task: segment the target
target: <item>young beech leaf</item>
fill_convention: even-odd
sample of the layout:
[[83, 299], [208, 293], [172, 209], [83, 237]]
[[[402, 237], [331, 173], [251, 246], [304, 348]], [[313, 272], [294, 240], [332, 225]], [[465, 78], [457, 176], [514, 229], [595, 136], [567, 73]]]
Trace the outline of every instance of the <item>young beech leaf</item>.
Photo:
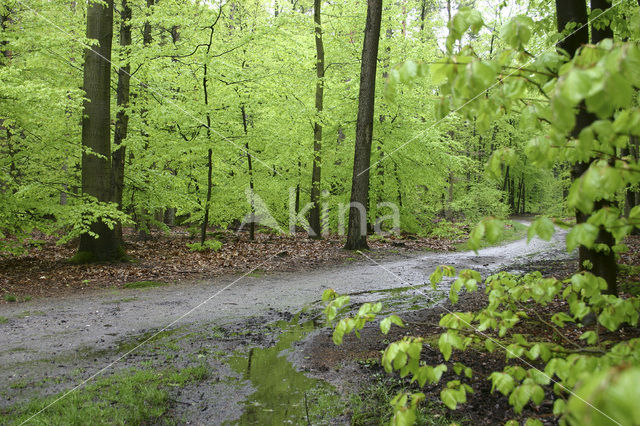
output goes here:
[[513, 18], [502, 27], [501, 32], [501, 38], [507, 42], [513, 49], [522, 50], [529, 40], [531, 36], [531, 28], [533, 25], [533, 21], [529, 16], [520, 15]]
[[545, 217], [541, 217], [533, 222], [529, 227], [527, 233], [527, 237], [528, 243], [536, 234], [542, 239], [549, 242], [555, 231], [554, 223], [549, 219]]
[[596, 332], [594, 331], [588, 331], [584, 333], [579, 337], [579, 338], [583, 340], [586, 340], [588, 344], [592, 345], [596, 343], [598, 336]]
[[440, 397], [442, 401], [449, 409], [454, 410], [457, 406], [458, 401], [457, 400], [457, 392], [453, 389], [444, 389], [441, 393]]
[[515, 383], [514, 378], [509, 374], [501, 372], [494, 372], [488, 377], [492, 382], [492, 391], [497, 390], [506, 396], [513, 390]]
[[380, 327], [381, 331], [383, 334], [387, 334], [390, 330], [391, 326], [391, 324], [395, 324], [401, 327], [405, 327], [401, 319], [396, 315], [391, 315], [391, 316], [384, 318], [380, 323]]

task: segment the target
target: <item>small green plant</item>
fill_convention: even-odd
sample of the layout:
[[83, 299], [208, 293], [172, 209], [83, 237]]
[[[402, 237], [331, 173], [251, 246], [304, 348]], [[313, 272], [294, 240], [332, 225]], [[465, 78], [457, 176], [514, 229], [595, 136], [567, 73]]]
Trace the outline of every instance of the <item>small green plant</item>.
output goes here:
[[8, 322], [8, 318], [4, 317], [5, 316], [0, 316], [0, 324], [3, 324]]
[[203, 243], [187, 243], [187, 247], [188, 247], [190, 251], [195, 251], [199, 252], [212, 251], [217, 252], [223, 246], [222, 242], [215, 240], [207, 240]]
[[15, 295], [11, 294], [5, 294], [4, 297], [3, 297], [6, 302], [15, 302], [17, 301], [17, 297]]
[[142, 288], [155, 287], [162, 286], [166, 285], [166, 283], [153, 281], [138, 281], [136, 282], [132, 282], [124, 284], [123, 288], [132, 289]]
[[454, 239], [462, 237], [466, 234], [466, 231], [457, 224], [446, 220], [441, 220], [435, 224], [429, 233], [432, 236], [440, 238], [450, 239]]
[[192, 239], [196, 237], [200, 232], [200, 228], [197, 226], [192, 226], [188, 228], [187, 231], [189, 234], [189, 238]]

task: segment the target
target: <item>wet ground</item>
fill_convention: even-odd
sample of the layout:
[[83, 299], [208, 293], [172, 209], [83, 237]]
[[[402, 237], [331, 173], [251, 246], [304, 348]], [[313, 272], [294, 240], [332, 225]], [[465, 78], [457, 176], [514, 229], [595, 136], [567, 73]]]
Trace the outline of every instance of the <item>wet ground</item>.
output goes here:
[[152, 288], [96, 292], [89, 294], [0, 306], [0, 315], [8, 320], [0, 325], [0, 410], [34, 398], [66, 390], [97, 374], [104, 375], [142, 365], [158, 368], [205, 364], [211, 373], [206, 381], [176, 391], [172, 410], [175, 418], [184, 423], [231, 423], [254, 424], [292, 422], [312, 422], [318, 416], [326, 416], [330, 406], [336, 409], [330, 416], [339, 424], [343, 416], [338, 403], [341, 390], [349, 388], [346, 371], [331, 380], [333, 388], [298, 371], [287, 359], [295, 360], [296, 367], [310, 369], [312, 355], [303, 351], [318, 330], [301, 343], [301, 339], [318, 326], [319, 299], [324, 289], [331, 288], [342, 294], [352, 294], [353, 304], [375, 300], [385, 300], [385, 309], [398, 312], [427, 307], [442, 300], [448, 281], [436, 290], [424, 285], [437, 265], [444, 264], [477, 270], [485, 276], [499, 270], [526, 270], [528, 264], [545, 260], [554, 261], [569, 258], [564, 249], [564, 231], [559, 231], [549, 243], [535, 239], [528, 244], [523, 240], [502, 246], [483, 249], [477, 255], [472, 252], [410, 255], [379, 261], [371, 261], [364, 252], [354, 264], [301, 273], [290, 272], [221, 277], [212, 280]]

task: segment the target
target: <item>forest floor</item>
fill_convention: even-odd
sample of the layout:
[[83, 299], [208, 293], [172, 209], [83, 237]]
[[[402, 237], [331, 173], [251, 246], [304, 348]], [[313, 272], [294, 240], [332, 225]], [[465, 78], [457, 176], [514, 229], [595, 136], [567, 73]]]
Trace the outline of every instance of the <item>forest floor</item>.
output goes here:
[[[439, 315], [450, 306], [441, 302], [448, 289], [446, 282], [435, 291], [423, 284], [438, 263], [479, 270], [483, 276], [502, 270], [522, 272], [541, 268], [545, 274], [563, 277], [576, 270], [576, 261], [563, 251], [565, 231], [559, 231], [551, 242], [518, 240], [501, 246], [482, 249], [477, 255], [471, 252], [431, 253], [397, 252], [390, 258], [373, 252], [360, 254], [357, 260], [325, 264], [306, 271], [267, 272], [266, 267], [248, 274], [224, 275], [152, 288], [108, 288], [0, 305], [0, 416], [20, 423], [55, 401], [41, 416], [53, 423], [66, 423], [73, 414], [75, 421], [155, 423], [160, 419], [198, 425], [205, 422], [252, 424], [292, 422], [375, 424], [389, 414], [388, 399], [407, 384], [383, 373], [379, 365], [380, 351], [391, 340], [407, 333], [435, 339]], [[331, 287], [341, 294], [350, 294], [354, 306], [367, 301], [382, 301], [386, 313], [398, 313], [409, 323], [406, 329], [393, 328], [390, 336], [380, 336], [375, 325], [365, 329], [361, 340], [348, 336], [340, 348], [332, 344], [329, 331], [321, 322], [319, 297], [324, 289]], [[430, 424], [446, 424], [451, 418], [489, 425], [513, 416], [504, 397], [491, 395], [483, 373], [499, 366], [502, 357], [479, 352], [461, 360], [479, 372], [472, 383], [476, 393], [469, 403], [450, 414], [437, 401], [438, 387], [428, 389]], [[463, 297], [456, 310], [469, 310], [482, 307], [482, 292]], [[640, 240], [634, 239], [623, 261], [630, 265], [640, 265]], [[429, 363], [440, 362], [438, 352], [424, 350]], [[638, 280], [638, 268], [626, 267], [627, 278]], [[543, 405], [533, 415], [547, 416], [550, 408]], [[56, 402], [67, 391], [86, 382], [85, 386]]]
[[[257, 232], [253, 241], [249, 240], [247, 232], [218, 231], [210, 233], [208, 237], [224, 243], [219, 251], [191, 252], [186, 244], [197, 242], [197, 238], [185, 227], [174, 227], [168, 232], [153, 231], [150, 239], [142, 239], [131, 229], [125, 229], [125, 248], [132, 261], [124, 263], [72, 264], [68, 260], [75, 254], [76, 244], [57, 245], [54, 238], [45, 236], [39, 238], [40, 244], [32, 245], [26, 254], [0, 258], [0, 305], [13, 295], [17, 300], [78, 293], [104, 288], [123, 288], [145, 282], [176, 283], [250, 271], [261, 273], [273, 271], [302, 271], [361, 260], [359, 256], [343, 249], [346, 238], [333, 234], [322, 240], [309, 239], [304, 232], [289, 236], [270, 233]], [[374, 235], [369, 239], [370, 255], [377, 258], [428, 251], [454, 251], [460, 248], [466, 240], [465, 236], [469, 230], [469, 226], [459, 225], [449, 237], [422, 237], [410, 234], [392, 235], [383, 238]]]

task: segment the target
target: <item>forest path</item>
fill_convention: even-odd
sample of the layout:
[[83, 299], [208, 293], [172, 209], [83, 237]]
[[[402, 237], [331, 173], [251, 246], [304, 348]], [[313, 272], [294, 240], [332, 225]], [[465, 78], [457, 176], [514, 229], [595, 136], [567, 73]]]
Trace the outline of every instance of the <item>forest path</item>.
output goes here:
[[[9, 320], [0, 325], [0, 383], [8, 383], [32, 370], [47, 370], [46, 376], [53, 376], [70, 368], [64, 359], [84, 357], [83, 365], [87, 371], [97, 371], [118, 357], [113, 354], [121, 352], [124, 339], [140, 338], [151, 331], [203, 324], [217, 326], [241, 323], [252, 317], [267, 318], [283, 312], [294, 313], [320, 299], [323, 289], [332, 288], [341, 294], [354, 294], [353, 302], [374, 301], [376, 291], [424, 284], [437, 265], [448, 264], [458, 269], [471, 268], [479, 271], [484, 276], [503, 269], [518, 270], [520, 265], [543, 260], [558, 260], [570, 257], [564, 249], [566, 231], [558, 230], [550, 242], [535, 238], [529, 244], [523, 239], [500, 246], [481, 249], [477, 255], [473, 252], [427, 253], [406, 258], [385, 260], [378, 264], [364, 257], [363, 262], [300, 273], [277, 273], [228, 276], [199, 282], [142, 289], [96, 291], [92, 294], [35, 300], [20, 304], [0, 306], [0, 314]], [[426, 286], [423, 290], [429, 296], [430, 288]], [[143, 345], [136, 352], [146, 351]], [[432, 295], [442, 295], [441, 290]]]

